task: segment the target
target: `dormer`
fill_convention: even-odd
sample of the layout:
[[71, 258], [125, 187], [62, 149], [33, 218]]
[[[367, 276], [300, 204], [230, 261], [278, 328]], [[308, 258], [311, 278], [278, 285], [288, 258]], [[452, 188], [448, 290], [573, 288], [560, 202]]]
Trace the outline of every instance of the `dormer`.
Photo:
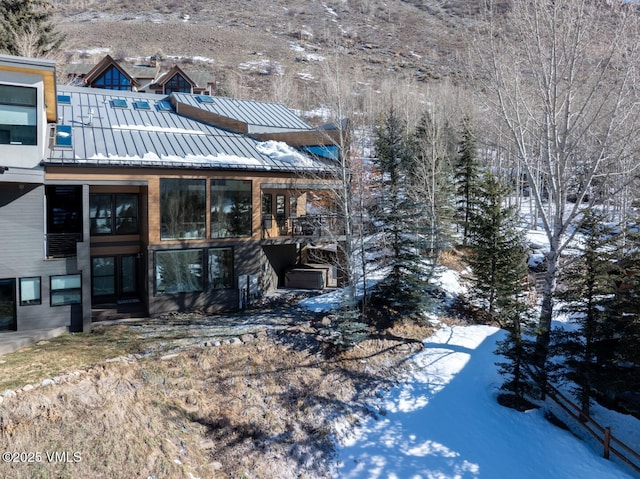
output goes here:
[[110, 56], [107, 55], [89, 71], [84, 78], [84, 82], [88, 87], [124, 91], [135, 91], [140, 85], [138, 81], [134, 78], [120, 65]]
[[49, 132], [48, 124], [56, 123], [57, 119], [56, 79], [55, 62], [48, 60], [27, 58], [4, 55], [0, 55], [0, 168], [24, 168], [29, 169], [38, 166], [44, 157], [48, 146]]

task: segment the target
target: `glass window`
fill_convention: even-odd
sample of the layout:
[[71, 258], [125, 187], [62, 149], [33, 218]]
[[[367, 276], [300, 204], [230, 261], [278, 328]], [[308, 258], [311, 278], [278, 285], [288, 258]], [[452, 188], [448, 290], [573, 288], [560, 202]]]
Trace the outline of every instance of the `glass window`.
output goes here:
[[160, 185], [161, 239], [183, 239], [206, 238], [206, 184], [205, 180], [193, 179], [174, 179], [160, 178]]
[[136, 256], [123, 256], [121, 259], [121, 294], [134, 294], [138, 292], [137, 283], [137, 261]]
[[131, 81], [119, 70], [115, 66], [111, 66], [99, 77], [95, 80], [91, 86], [95, 88], [100, 88], [114, 90], [131, 90]]
[[138, 233], [138, 194], [90, 194], [90, 215], [91, 235], [110, 234], [116, 234], [121, 235]]
[[156, 252], [156, 295], [186, 292], [194, 292], [203, 290], [203, 250], [200, 249], [196, 250], [184, 250], [162, 251]]
[[208, 253], [208, 273], [209, 289], [222, 289], [233, 288], [233, 252], [232, 248], [211, 248]]
[[25, 145], [37, 145], [37, 92], [36, 88], [6, 85], [0, 85], [0, 144]]
[[191, 93], [191, 85], [181, 74], [176, 74], [165, 84], [164, 88], [165, 94], [169, 95], [174, 92]]
[[262, 198], [261, 213], [262, 211], [262, 227], [265, 229], [270, 229], [272, 226], [272, 204], [273, 200], [272, 195], [267, 193], [263, 193]]
[[211, 238], [240, 237], [252, 236], [252, 196], [250, 180], [211, 180]]
[[24, 278], [20, 278], [20, 305], [23, 306], [28, 305], [41, 304], [41, 277], [26, 277]]
[[92, 296], [102, 296], [115, 295], [116, 291], [116, 272], [115, 257], [96, 257], [92, 259]]
[[71, 275], [50, 276], [50, 283], [51, 305], [52, 306], [75, 304], [80, 304], [82, 300], [81, 281], [81, 274], [73, 274]]

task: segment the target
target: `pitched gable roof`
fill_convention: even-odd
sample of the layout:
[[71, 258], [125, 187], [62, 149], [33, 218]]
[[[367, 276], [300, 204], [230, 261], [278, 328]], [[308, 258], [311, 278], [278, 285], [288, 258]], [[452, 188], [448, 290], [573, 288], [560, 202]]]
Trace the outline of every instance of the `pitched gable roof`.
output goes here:
[[87, 85], [91, 85], [96, 80], [105, 72], [110, 68], [114, 67], [122, 73], [130, 81], [133, 86], [138, 87], [139, 83], [127, 70], [116, 62], [110, 55], [106, 55], [103, 59], [92, 68], [84, 77], [84, 81]]
[[198, 86], [178, 65], [174, 65], [170, 70], [164, 73], [157, 78], [155, 82], [150, 85], [150, 89], [151, 88], [161, 87], [165, 85], [177, 75], [181, 76], [190, 84], [192, 88]]

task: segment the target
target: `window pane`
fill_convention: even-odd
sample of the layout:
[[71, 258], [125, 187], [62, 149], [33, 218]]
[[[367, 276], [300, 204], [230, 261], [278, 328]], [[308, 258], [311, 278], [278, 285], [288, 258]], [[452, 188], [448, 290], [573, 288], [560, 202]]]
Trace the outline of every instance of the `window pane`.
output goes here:
[[51, 291], [51, 305], [53, 306], [69, 304], [77, 304], [81, 303], [81, 274], [72, 274], [74, 275], [52, 276], [50, 277]]
[[209, 260], [208, 264], [209, 272], [209, 289], [216, 289], [233, 288], [233, 250], [230, 248], [217, 248], [209, 250]]
[[252, 229], [252, 205], [251, 180], [212, 180], [211, 185], [211, 238], [235, 237], [250, 236]]
[[121, 258], [121, 285], [122, 293], [137, 293], [137, 262], [135, 256], [125, 256]]
[[20, 278], [20, 305], [41, 304], [41, 277], [31, 277], [29, 278]]
[[203, 261], [203, 250], [180, 250], [176, 251], [160, 251], [156, 252], [156, 290], [158, 295], [171, 293], [203, 291], [203, 279], [202, 275]]
[[116, 234], [136, 234], [138, 231], [138, 195], [134, 194], [119, 194], [115, 196]]
[[204, 180], [167, 179], [162, 178], [160, 184], [161, 234], [161, 239], [180, 239], [205, 238], [206, 228], [205, 218], [206, 212], [206, 184]]
[[111, 195], [105, 194], [90, 194], [90, 212], [91, 234], [110, 234], [112, 231], [112, 221], [111, 217], [112, 213], [112, 199]]
[[92, 293], [94, 296], [115, 295], [115, 257], [100, 257], [98, 258], [92, 258]]
[[37, 145], [37, 92], [35, 88], [4, 85], [0, 85], [0, 144]]

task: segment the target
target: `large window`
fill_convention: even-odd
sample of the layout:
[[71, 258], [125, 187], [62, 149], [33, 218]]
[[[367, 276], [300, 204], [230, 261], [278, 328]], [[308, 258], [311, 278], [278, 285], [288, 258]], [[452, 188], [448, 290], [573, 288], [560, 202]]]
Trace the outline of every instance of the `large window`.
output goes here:
[[6, 85], [0, 85], [0, 144], [25, 145], [37, 145], [37, 92], [36, 88]]
[[179, 239], [206, 238], [206, 183], [204, 179], [171, 179], [161, 178], [160, 184], [161, 239]]
[[209, 289], [222, 289], [233, 288], [233, 250], [230, 248], [211, 248], [208, 253], [208, 285]]
[[90, 211], [91, 235], [110, 234], [116, 234], [121, 235], [138, 233], [138, 194], [90, 194]]
[[156, 293], [159, 295], [175, 293], [203, 291], [203, 250], [198, 249], [196, 250], [186, 250], [160, 251], [156, 252]]
[[168, 95], [174, 92], [191, 93], [191, 85], [181, 74], [176, 74], [164, 85], [165, 93]]
[[211, 238], [240, 237], [251, 236], [252, 224], [252, 196], [250, 180], [211, 180]]
[[92, 258], [92, 296], [111, 296], [116, 294], [116, 270], [115, 257], [111, 256], [112, 257], [98, 257]]
[[118, 70], [115, 66], [111, 66], [99, 77], [95, 80], [91, 86], [95, 88], [100, 88], [114, 90], [131, 90], [131, 80]]
[[82, 284], [81, 274], [73, 274], [69, 275], [50, 276], [50, 302], [51, 306], [67, 305], [74, 304], [80, 304], [82, 299], [81, 282]]

